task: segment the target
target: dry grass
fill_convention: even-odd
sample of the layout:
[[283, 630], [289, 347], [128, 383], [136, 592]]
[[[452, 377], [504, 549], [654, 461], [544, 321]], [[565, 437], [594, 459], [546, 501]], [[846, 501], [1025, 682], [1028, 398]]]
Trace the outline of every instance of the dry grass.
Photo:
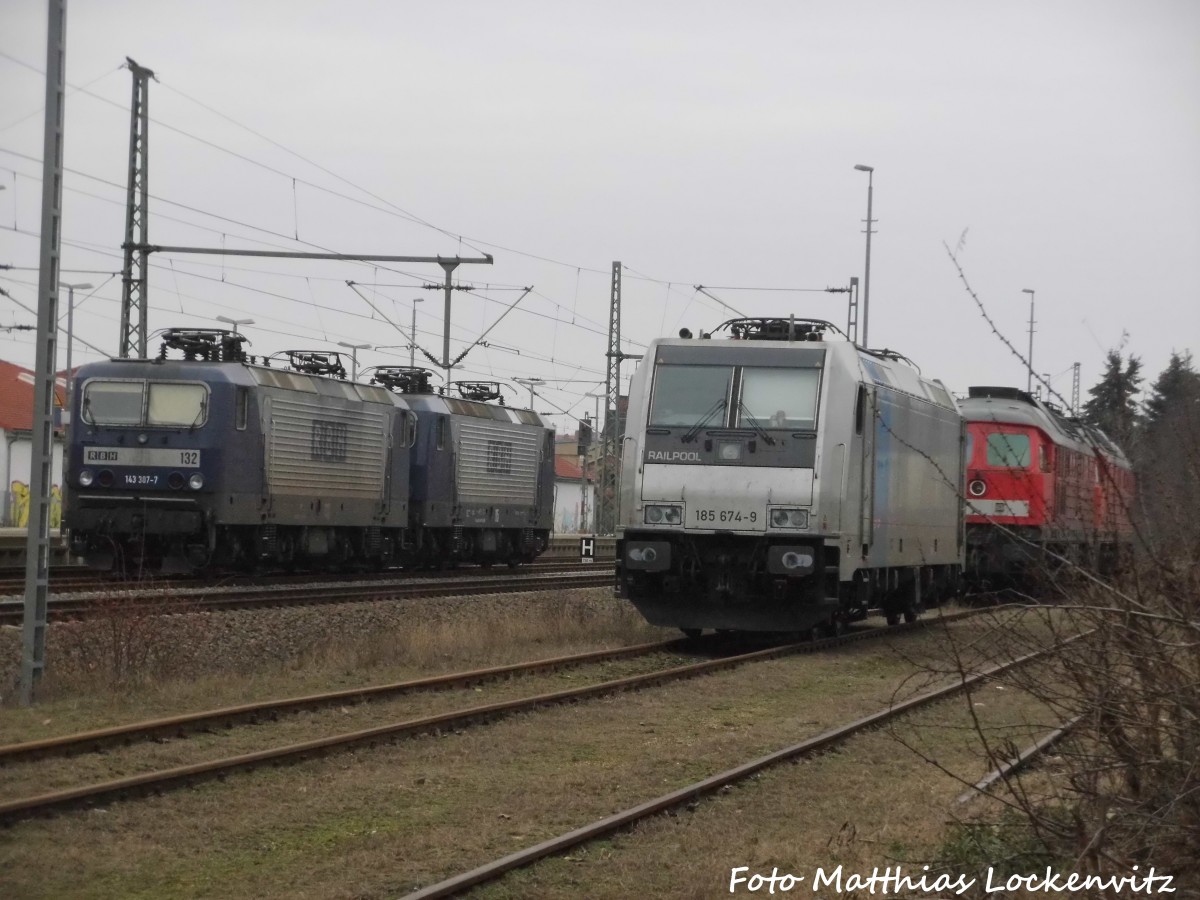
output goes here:
[[0, 801], [107, 781], [112, 778], [224, 758], [470, 708], [590, 685], [695, 662], [695, 657], [661, 653], [628, 660], [612, 660], [554, 672], [525, 675], [477, 686], [425, 692], [366, 703], [352, 703], [282, 716], [279, 720], [267, 720], [192, 734], [185, 739], [163, 739], [60, 759], [49, 759], [0, 768]]
[[[971, 781], [983, 774], [980, 744], [973, 739], [964, 700], [953, 700], [908, 717], [894, 727], [857, 736], [838, 749], [815, 758], [777, 767], [687, 809], [648, 820], [625, 833], [547, 860], [471, 893], [481, 898], [620, 898], [634, 896], [693, 898], [728, 896], [732, 868], [746, 866], [749, 874], [791, 873], [805, 878], [789, 896], [813, 898], [813, 878], [818, 866], [828, 873], [841, 864], [846, 875], [898, 866], [918, 877], [942, 840], [955, 797], [963, 790], [962, 782], [907, 750], [909, 744], [931, 749], [939, 765]], [[1042, 720], [1043, 707], [1022, 693], [986, 688], [976, 693], [976, 712], [993, 738], [1006, 737], [1022, 745], [1047, 726]], [[849, 892], [844, 896], [869, 896], [864, 892]], [[737, 895], [748, 896], [744, 883]]]
[[[400, 608], [385, 624], [360, 625], [350, 607], [330, 609], [322, 639], [298, 646], [293, 653], [240, 655], [215, 672], [182, 665], [172, 674], [118, 684], [101, 678], [85, 679], [83, 670], [47, 684], [49, 698], [31, 709], [0, 705], [0, 743], [14, 743], [126, 722], [275, 698], [335, 690], [606, 647], [612, 647], [676, 636], [674, 632], [647, 626], [631, 607], [613, 600], [608, 589], [593, 589], [564, 594], [551, 592], [437, 601]], [[169, 617], [177, 627], [169, 632], [175, 642], [187, 641], [189, 631], [203, 631], [200, 639], [213, 646], [251, 640], [248, 623], [261, 613], [238, 613]], [[287, 619], [320, 617], [318, 609], [277, 610], [270, 614], [283, 622], [265, 626], [265, 630], [287, 627]], [[369, 604], [354, 604], [369, 614], [376, 610]], [[194, 618], [194, 628], [179, 626]], [[163, 628], [161, 640], [166, 641], [168, 629]]]
[[[909, 660], [875, 643], [772, 662], [609, 700], [547, 710], [454, 735], [343, 755], [277, 770], [265, 770], [185, 792], [46, 821], [20, 824], [0, 835], [0, 888], [18, 896], [77, 896], [363, 897], [390, 896], [558, 833], [885, 705], [916, 662], [931, 668], [945, 667], [945, 635], [933, 630], [898, 640]], [[892, 740], [831, 808], [846, 813], [846, 797], [870, 797], [872, 791], [893, 791], [890, 767], [913, 757]], [[587, 875], [588, 895], [627, 896], [638, 881], [677, 890], [634, 861]], [[910, 834], [905, 818], [915, 810], [899, 807], [890, 834]], [[805, 795], [792, 794], [791, 822], [807, 815]], [[689, 845], [686, 860], [729, 858]], [[756, 806], [733, 815], [762, 819]], [[878, 819], [878, 811], [863, 807], [864, 821]], [[578, 892], [571, 879], [554, 890]], [[518, 895], [541, 896], [541, 884]], [[680, 856], [677, 833], [668, 853]], [[962, 624], [956, 634], [986, 626]], [[991, 653], [993, 640], [975, 644]]]

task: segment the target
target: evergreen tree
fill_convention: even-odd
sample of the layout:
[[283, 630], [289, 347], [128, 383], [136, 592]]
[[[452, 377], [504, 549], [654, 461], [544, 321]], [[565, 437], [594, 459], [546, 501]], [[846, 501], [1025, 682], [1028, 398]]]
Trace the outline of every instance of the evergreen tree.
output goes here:
[[1137, 465], [1138, 488], [1141, 504], [1147, 515], [1147, 525], [1157, 550], [1170, 558], [1193, 558], [1200, 543], [1200, 518], [1195, 513], [1200, 507], [1200, 376], [1192, 367], [1191, 353], [1173, 353], [1167, 366], [1152, 385], [1150, 398], [1145, 403], [1146, 416], [1139, 438]]
[[1125, 362], [1119, 349], [1109, 351], [1106, 360], [1106, 369], [1099, 383], [1088, 390], [1092, 398], [1083, 405], [1084, 420], [1098, 427], [1128, 453], [1138, 422], [1138, 410], [1133, 398], [1138, 392], [1142, 378], [1140, 374], [1141, 360], [1131, 354]]
[[1178, 405], [1187, 402], [1194, 402], [1200, 395], [1200, 375], [1193, 369], [1192, 354], [1188, 351], [1181, 353], [1172, 352], [1168, 365], [1159, 376], [1151, 388], [1150, 396], [1144, 404], [1145, 414], [1145, 429], [1148, 434], [1157, 429], [1169, 412]]

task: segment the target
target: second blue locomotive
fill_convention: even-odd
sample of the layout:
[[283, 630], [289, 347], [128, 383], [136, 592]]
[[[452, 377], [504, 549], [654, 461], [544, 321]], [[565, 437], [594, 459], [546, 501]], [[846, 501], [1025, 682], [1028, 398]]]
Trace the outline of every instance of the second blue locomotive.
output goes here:
[[290, 352], [284, 368], [245, 355], [242, 336], [228, 331], [169, 329], [157, 359], [115, 359], [80, 367], [73, 390], [65, 523], [72, 533], [72, 548], [93, 566], [162, 569], [432, 565], [462, 562], [515, 564], [533, 559], [548, 543], [553, 503], [553, 433], [535, 413], [477, 400], [435, 396], [421, 375], [394, 369], [371, 385], [347, 381], [336, 353]]

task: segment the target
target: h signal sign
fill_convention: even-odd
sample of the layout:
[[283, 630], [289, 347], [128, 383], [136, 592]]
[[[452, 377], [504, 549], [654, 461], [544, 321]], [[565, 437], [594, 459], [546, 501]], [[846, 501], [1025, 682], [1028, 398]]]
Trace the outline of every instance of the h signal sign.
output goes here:
[[590, 563], [594, 562], [595, 554], [595, 537], [585, 537], [580, 539], [580, 557], [582, 563]]

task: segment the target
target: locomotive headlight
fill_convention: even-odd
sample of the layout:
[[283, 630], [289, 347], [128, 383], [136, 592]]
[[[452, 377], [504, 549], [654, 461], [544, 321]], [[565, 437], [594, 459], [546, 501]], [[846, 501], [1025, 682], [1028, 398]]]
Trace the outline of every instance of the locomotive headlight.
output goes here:
[[648, 524], [680, 524], [682, 520], [682, 507], [673, 505], [646, 505], [644, 513], [644, 521]]
[[628, 552], [628, 557], [631, 561], [638, 562], [652, 563], [656, 561], [658, 554], [654, 547], [632, 547]]
[[981, 497], [986, 493], [987, 487], [985, 482], [980, 479], [973, 479], [968, 486], [968, 490], [971, 496], [976, 497]]
[[204, 484], [204, 478], [201, 472], [193, 472], [188, 480], [188, 486], [193, 490], [200, 490]]
[[770, 511], [770, 519], [772, 527], [781, 528], [807, 528], [809, 523], [809, 511], [805, 509], [776, 508]]
[[813, 557], [810, 553], [806, 553], [794, 551], [789, 551], [782, 554], [781, 561], [784, 567], [789, 570], [802, 569], [800, 568], [809, 569], [813, 566]]
[[93, 483], [94, 479], [94, 475], [92, 471], [84, 468], [79, 474], [78, 478], [79, 484], [83, 487], [90, 487]]

